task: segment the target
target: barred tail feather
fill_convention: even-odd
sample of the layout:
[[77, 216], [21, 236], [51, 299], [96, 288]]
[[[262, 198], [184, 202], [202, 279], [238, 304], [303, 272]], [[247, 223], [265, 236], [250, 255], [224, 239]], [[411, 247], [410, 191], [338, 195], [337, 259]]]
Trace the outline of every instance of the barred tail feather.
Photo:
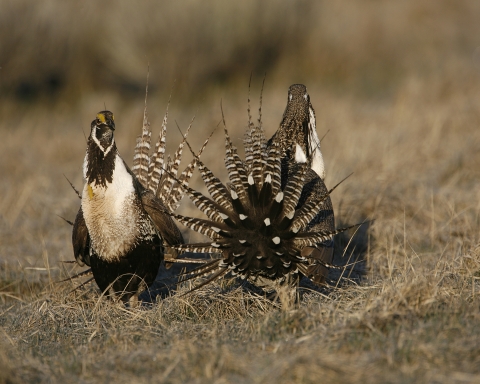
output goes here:
[[194, 218], [176, 214], [171, 214], [177, 221], [189, 228], [212, 239], [220, 238], [220, 236], [228, 236], [228, 229], [224, 225], [210, 221], [202, 219]]
[[221, 261], [221, 259], [208, 259], [210, 260], [205, 260], [205, 263], [197, 267], [196, 267], [192, 270], [179, 273], [180, 281], [186, 281], [190, 276], [195, 275], [194, 277], [198, 277], [205, 276], [205, 274], [211, 273], [211, 271], [217, 268]]
[[161, 198], [165, 201], [167, 201], [172, 191], [175, 179], [177, 176], [179, 165], [181, 161], [181, 157], [183, 152], [183, 149], [191, 124], [190, 124], [172, 159], [170, 157], [167, 165], [167, 169], [168, 173], [165, 178], [164, 182], [162, 184], [161, 194]]
[[194, 190], [184, 183], [174, 178], [176, 177], [171, 176], [185, 192], [197, 208], [201, 210], [209, 219], [214, 221], [220, 223], [224, 222], [225, 218], [228, 217], [228, 211], [221, 207], [216, 203], [204, 195], [200, 192]]
[[271, 146], [268, 151], [268, 155], [266, 159], [265, 172], [266, 175], [270, 175], [271, 179], [272, 191], [272, 195], [275, 196], [281, 188], [281, 161], [279, 148], [277, 143], [275, 141]]
[[230, 180], [237, 194], [242, 201], [246, 201], [247, 197], [245, 188], [247, 188], [245, 184], [247, 181], [246, 172], [243, 166], [237, 161], [236, 156], [236, 149], [231, 142], [227, 131], [225, 127], [225, 164], [228, 174]]
[[186, 186], [182, 185], [186, 193], [194, 204], [199, 209], [210, 219], [216, 222], [221, 223], [224, 221], [224, 217], [227, 216], [224, 209], [213, 201], [202, 194]]
[[164, 161], [166, 146], [166, 133], [168, 117], [168, 111], [170, 100], [162, 122], [161, 130], [155, 146], [155, 150], [150, 159], [149, 178], [148, 188], [155, 194], [157, 193], [159, 186], [161, 180], [164, 172]]
[[132, 171], [139, 181], [146, 187], [148, 186], [148, 178], [150, 157], [149, 156], [151, 137], [151, 131], [150, 122], [148, 121], [147, 110], [148, 81], [148, 74], [147, 76], [147, 80], [144, 112], [142, 129], [142, 133], [137, 142], [134, 152], [133, 166]]
[[158, 188], [156, 194], [156, 196], [162, 200], [163, 200], [168, 197], [170, 191], [171, 185], [173, 182], [172, 175], [170, 172], [170, 170], [172, 166], [172, 160], [170, 155], [167, 155], [167, 160], [165, 165], [164, 163], [164, 168], [162, 177], [159, 183]]
[[184, 244], [170, 247], [175, 249], [180, 253], [190, 252], [199, 253], [215, 253], [220, 251], [217, 247], [212, 246], [212, 243], [195, 243], [191, 244]]
[[[214, 273], [207, 280], [198, 285], [191, 289], [183, 295], [185, 295], [191, 293], [207, 285], [224, 276], [228, 271], [228, 269], [224, 267], [218, 267], [218, 269], [211, 272], [209, 273]], [[191, 277], [194, 278], [196, 277]]]
[[343, 232], [361, 225], [361, 223], [355, 224], [350, 226], [330, 231], [306, 232], [298, 233], [294, 239], [294, 242], [297, 247], [310, 247], [324, 242], [331, 239], [336, 235]]
[[232, 210], [232, 206], [229, 198], [229, 194], [227, 189], [221, 182], [201, 161], [198, 161], [198, 167], [201, 174], [202, 179], [206, 186], [209, 193], [214, 201], [222, 207], [228, 210]]
[[293, 176], [289, 177], [288, 181], [284, 191], [284, 199], [282, 216], [290, 218], [290, 214], [292, 217], [298, 202], [301, 195], [302, 190], [305, 176], [305, 172], [308, 170], [308, 166], [305, 162], [304, 164], [299, 164], [297, 170]]
[[[213, 133], [207, 138], [197, 154], [192, 153], [194, 154], [194, 158], [188, 165], [182, 173], [178, 179], [178, 183], [174, 186], [172, 194], [170, 196], [168, 204], [172, 213], [178, 208], [180, 200], [183, 198], [184, 194], [183, 188], [179, 185], [182, 184], [188, 186], [191, 178], [193, 174], [193, 171], [200, 161], [200, 157], [205, 149]], [[187, 145], [191, 150], [190, 144], [186, 140]]]
[[193, 170], [194, 170], [197, 164], [197, 160], [195, 159], [191, 161], [180, 175], [177, 183], [176, 181], [172, 189], [172, 193], [170, 195], [166, 204], [172, 213], [178, 208], [180, 201], [183, 197], [184, 193], [183, 189], [180, 184], [188, 185], [191, 178], [193, 174]]

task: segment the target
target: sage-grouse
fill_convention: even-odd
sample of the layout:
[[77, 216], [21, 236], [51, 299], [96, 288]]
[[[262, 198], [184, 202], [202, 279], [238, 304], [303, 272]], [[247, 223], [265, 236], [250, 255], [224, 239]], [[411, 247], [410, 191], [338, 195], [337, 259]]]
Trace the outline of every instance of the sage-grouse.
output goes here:
[[[307, 161], [311, 167], [323, 181], [325, 178], [325, 168], [322, 154], [320, 148], [320, 142], [316, 130], [316, 122], [315, 113], [305, 86], [301, 84], [294, 84], [289, 87], [287, 103], [279, 129], [268, 142], [269, 147], [274, 140], [278, 144], [280, 149], [282, 158], [291, 158], [299, 162], [303, 162]], [[294, 150], [292, 154], [287, 153], [292, 146]]]
[[288, 103], [280, 129], [269, 142], [265, 140], [260, 117], [258, 126], [253, 126], [249, 113], [249, 125], [244, 142], [245, 161], [240, 158], [225, 129], [225, 161], [230, 183], [226, 186], [199, 160], [198, 167], [211, 199], [185, 185], [184, 190], [194, 203], [209, 219], [201, 219], [172, 214], [180, 223], [212, 239], [208, 242], [180, 245], [175, 248], [182, 251], [221, 253], [221, 258], [213, 260], [187, 274], [185, 280], [205, 275], [210, 275], [198, 288], [230, 272], [262, 286], [269, 282], [296, 282], [301, 274], [318, 283], [324, 282], [325, 274], [321, 268], [329, 268], [329, 262], [324, 261], [323, 251], [314, 252], [326, 242], [331, 241], [335, 235], [352, 227], [335, 230], [330, 195], [321, 178], [317, 175], [316, 170], [323, 174], [323, 161], [320, 154], [318, 137], [315, 131], [314, 115], [304, 86], [295, 85], [290, 87]]
[[[180, 245], [184, 243], [181, 233], [171, 218], [166, 212], [175, 210], [183, 194], [182, 190], [174, 185], [185, 137], [172, 159], [168, 156], [168, 163], [164, 165], [166, 126], [166, 115], [153, 154], [149, 156], [151, 135], [150, 125], [147, 120], [145, 108], [142, 134], [137, 140], [132, 171], [118, 154], [114, 136], [115, 125], [113, 113], [109, 111], [100, 111], [92, 122], [83, 168], [85, 183], [81, 199], [81, 205], [74, 223], [72, 238], [75, 258], [80, 265], [86, 264], [91, 267], [94, 279], [102, 291], [114, 298], [119, 298], [125, 302], [136, 299], [139, 293], [151, 285], [154, 281], [165, 252], [164, 246]], [[194, 160], [179, 177], [180, 182], [187, 184], [195, 166]], [[176, 257], [176, 250], [170, 251], [172, 257]]]
[[[301, 84], [294, 84], [289, 87], [287, 103], [279, 129], [267, 143], [269, 148], [274, 141], [278, 144], [282, 159], [282, 188], [284, 188], [290, 170], [293, 164], [307, 162], [311, 169], [306, 171], [302, 195], [299, 201], [299, 205], [304, 204], [305, 194], [315, 194], [322, 197], [327, 191], [324, 181], [325, 177], [325, 168], [322, 154], [320, 148], [320, 141], [317, 134], [315, 113], [305, 86]], [[333, 263], [334, 241], [332, 239], [319, 244], [314, 247], [307, 247], [301, 251], [314, 257], [307, 271], [307, 275], [317, 284], [323, 283], [328, 273], [328, 268], [324, 265]], [[323, 230], [330, 231], [335, 230], [335, 224], [333, 208], [330, 197], [328, 196], [313, 219], [308, 226], [309, 231]]]

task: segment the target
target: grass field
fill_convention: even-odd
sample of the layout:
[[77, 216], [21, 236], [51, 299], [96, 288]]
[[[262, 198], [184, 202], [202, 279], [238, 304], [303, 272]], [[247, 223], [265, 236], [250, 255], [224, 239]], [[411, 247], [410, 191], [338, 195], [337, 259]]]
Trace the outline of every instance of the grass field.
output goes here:
[[[131, 8], [110, 1], [112, 23], [100, 24], [107, 10], [96, 11], [94, 3], [86, 2], [69, 35], [79, 52], [56, 57], [51, 49], [31, 46], [31, 51], [13, 49], [28, 43], [0, 28], [3, 44], [0, 88], [0, 383], [129, 382], [214, 383], [291, 383], [385, 382], [480, 383], [480, 66], [479, 7], [475, 1], [374, 2], [342, 3], [301, 1], [298, 9], [285, 0], [277, 9], [268, 1], [262, 11], [251, 1], [244, 6], [222, 8], [212, 0], [204, 10], [197, 1], [183, 2], [190, 16], [171, 5], [161, 14], [147, 12], [153, 4], [138, 6], [139, 19], [122, 32]], [[348, 269], [337, 284], [320, 292], [299, 289], [297, 296], [281, 290], [279, 302], [272, 302], [227, 279], [186, 296], [172, 295], [145, 309], [129, 311], [100, 297], [95, 284], [71, 294], [72, 283], [57, 282], [81, 269], [59, 262], [72, 259], [71, 227], [56, 215], [73, 219], [80, 204], [63, 175], [81, 188], [81, 169], [90, 122], [105, 105], [115, 113], [117, 146], [130, 166], [135, 140], [141, 129], [146, 62], [151, 62], [149, 108], [154, 135], [159, 130], [174, 80], [178, 78], [169, 111], [168, 153], [181, 139], [174, 121], [184, 130], [195, 115], [190, 137], [197, 148], [221, 120], [220, 100], [235, 143], [240, 146], [247, 119], [248, 77], [253, 70], [252, 103], [256, 110], [263, 72], [268, 71], [263, 97], [263, 121], [268, 137], [276, 131], [286, 103], [288, 85], [300, 81], [306, 84], [317, 116], [317, 129], [322, 141], [328, 187], [355, 172], [332, 196], [338, 226], [373, 219], [370, 224], [337, 239], [336, 262], [340, 265], [359, 258], [366, 275], [348, 280]], [[49, 23], [60, 3], [49, 0], [43, 8], [32, 3], [1, 1], [3, 21], [23, 10], [28, 24], [23, 35], [35, 40], [34, 31], [53, 34], [45, 39], [61, 46], [61, 32], [76, 9], [59, 12], [58, 24]], [[222, 132], [218, 129], [204, 154], [204, 162], [224, 179]], [[82, 29], [82, 19], [94, 15], [104, 34], [95, 47], [116, 70], [85, 54], [95, 40]], [[250, 51], [244, 62], [235, 59], [261, 35], [259, 50], [278, 49], [274, 64]], [[191, 21], [194, 14], [198, 26], [208, 22], [212, 9], [218, 9], [214, 22], [186, 46], [180, 43], [192, 36]], [[63, 74], [59, 90], [44, 90], [44, 74], [54, 67]], [[238, 22], [227, 23], [234, 16], [252, 18], [260, 28], [245, 32]], [[154, 38], [174, 21], [178, 24], [175, 37]], [[179, 77], [171, 62], [182, 58], [186, 75]], [[227, 48], [219, 36], [227, 24], [233, 30], [223, 36], [233, 43]], [[293, 41], [284, 42], [284, 35], [274, 36], [280, 23]], [[186, 200], [179, 210], [195, 214]], [[211, 41], [211, 52], [204, 52], [202, 40]], [[202, 190], [201, 179], [195, 174], [193, 185]], [[296, 45], [294, 40], [307, 33], [304, 43]], [[34, 28], [31, 19], [50, 28]], [[330, 276], [335, 282], [342, 272], [332, 271]], [[34, 68], [36, 55], [46, 58]], [[172, 51], [166, 62], [159, 53]], [[32, 65], [25, 70], [18, 67], [19, 62]]]

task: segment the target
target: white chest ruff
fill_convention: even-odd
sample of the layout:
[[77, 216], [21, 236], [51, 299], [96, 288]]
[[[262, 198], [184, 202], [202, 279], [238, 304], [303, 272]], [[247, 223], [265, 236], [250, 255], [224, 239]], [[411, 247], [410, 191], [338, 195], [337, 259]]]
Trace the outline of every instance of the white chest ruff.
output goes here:
[[323, 181], [325, 178], [325, 169], [322, 155], [320, 151], [320, 149], [315, 149], [313, 155], [311, 168], [318, 174]]
[[325, 168], [322, 154], [320, 148], [320, 141], [317, 134], [316, 129], [316, 121], [314, 112], [312, 108], [310, 108], [309, 111], [310, 116], [309, 121], [309, 136], [308, 138], [309, 148], [312, 158], [311, 168], [319, 175], [322, 180], [326, 179], [325, 178]]
[[132, 177], [127, 171], [121, 158], [117, 156], [115, 163], [115, 167], [111, 183], [107, 183], [106, 187], [96, 185], [95, 183], [85, 184], [82, 195], [82, 208], [85, 221], [90, 235], [92, 248], [103, 260], [116, 260], [133, 248], [140, 236], [142, 217], [135, 203], [135, 192]]
[[307, 158], [303, 150], [299, 144], [297, 142], [295, 152], [295, 162], [300, 163], [305, 163], [307, 162]]

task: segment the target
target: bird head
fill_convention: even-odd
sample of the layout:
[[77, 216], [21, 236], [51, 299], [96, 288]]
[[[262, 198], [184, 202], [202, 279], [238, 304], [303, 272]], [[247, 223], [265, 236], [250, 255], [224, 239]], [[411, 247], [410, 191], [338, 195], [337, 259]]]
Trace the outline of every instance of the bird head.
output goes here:
[[310, 101], [309, 95], [308, 95], [306, 86], [302, 84], [294, 84], [289, 87], [288, 94], [288, 103], [291, 103], [291, 105], [295, 105], [300, 106], [298, 105], [308, 106], [308, 105]]
[[109, 111], [102, 111], [97, 114], [95, 120], [92, 121], [91, 126], [91, 137], [94, 141], [105, 154], [111, 147], [113, 143], [113, 132], [115, 129], [115, 125], [113, 113]]

